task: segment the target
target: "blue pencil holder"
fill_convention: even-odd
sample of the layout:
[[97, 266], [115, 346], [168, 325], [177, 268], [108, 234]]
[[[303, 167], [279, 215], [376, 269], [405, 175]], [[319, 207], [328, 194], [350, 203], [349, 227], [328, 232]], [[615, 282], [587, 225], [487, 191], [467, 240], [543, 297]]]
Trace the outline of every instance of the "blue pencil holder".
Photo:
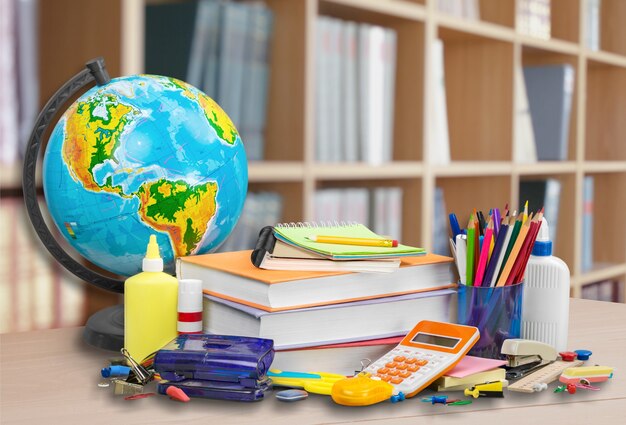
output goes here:
[[524, 282], [502, 287], [485, 287], [458, 285], [458, 323], [476, 327], [480, 330], [480, 338], [468, 354], [480, 357], [499, 359], [506, 358], [500, 352], [504, 340], [512, 338], [520, 338], [521, 331], [522, 306]]

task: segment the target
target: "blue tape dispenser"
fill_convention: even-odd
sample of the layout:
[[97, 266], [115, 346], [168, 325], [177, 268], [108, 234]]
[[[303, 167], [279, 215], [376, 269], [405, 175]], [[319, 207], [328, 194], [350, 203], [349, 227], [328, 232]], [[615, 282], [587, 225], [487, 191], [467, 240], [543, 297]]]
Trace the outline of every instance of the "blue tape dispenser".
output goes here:
[[191, 397], [199, 397], [246, 401], [255, 401], [263, 398], [264, 392], [270, 388], [270, 382], [266, 375], [274, 358], [273, 340], [248, 337], [200, 334], [185, 334], [178, 337], [156, 353], [154, 360], [154, 368], [165, 381], [158, 384], [158, 392], [164, 394], [168, 386], [175, 386], [182, 389]]

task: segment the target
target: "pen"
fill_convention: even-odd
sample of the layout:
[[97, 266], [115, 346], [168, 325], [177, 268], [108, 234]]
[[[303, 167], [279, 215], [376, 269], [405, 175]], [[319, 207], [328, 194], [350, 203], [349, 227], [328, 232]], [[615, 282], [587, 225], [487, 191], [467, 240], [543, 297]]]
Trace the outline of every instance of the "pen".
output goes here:
[[475, 216], [471, 215], [468, 223], [467, 232], [466, 264], [466, 285], [473, 286], [474, 278], [474, 264], [475, 250], [477, 245], [476, 234], [476, 230], [474, 226], [474, 217]]
[[453, 212], [449, 216], [450, 225], [452, 233], [452, 237], [453, 241], [456, 241], [456, 236], [462, 233], [456, 216]]
[[312, 235], [307, 238], [314, 242], [322, 243], [350, 245], [381, 247], [398, 247], [398, 241], [391, 239], [367, 238], [358, 238], [335, 236], [316, 235]]

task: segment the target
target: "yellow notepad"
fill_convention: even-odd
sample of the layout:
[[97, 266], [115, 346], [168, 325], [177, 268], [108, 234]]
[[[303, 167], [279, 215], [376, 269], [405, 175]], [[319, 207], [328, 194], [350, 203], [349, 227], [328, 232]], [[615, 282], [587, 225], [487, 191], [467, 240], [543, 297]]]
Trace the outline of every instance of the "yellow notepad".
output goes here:
[[386, 239], [375, 233], [362, 224], [352, 223], [337, 225], [319, 225], [315, 223], [298, 223], [296, 224], [280, 224], [274, 227], [275, 236], [284, 242], [313, 252], [325, 257], [336, 260], [369, 259], [408, 256], [421, 255], [426, 253], [425, 249], [400, 244], [396, 247], [380, 247], [347, 245], [313, 242], [308, 238], [313, 235], [336, 236], [355, 238], [371, 238]]

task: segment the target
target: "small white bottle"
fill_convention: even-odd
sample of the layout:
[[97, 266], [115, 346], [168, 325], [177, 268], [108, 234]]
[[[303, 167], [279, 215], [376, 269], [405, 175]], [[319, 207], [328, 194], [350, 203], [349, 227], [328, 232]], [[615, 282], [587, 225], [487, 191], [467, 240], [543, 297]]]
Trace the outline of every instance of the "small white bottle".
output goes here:
[[570, 270], [564, 261], [552, 255], [552, 243], [549, 238], [549, 228], [546, 219], [542, 217], [542, 223], [526, 269], [523, 297], [521, 338], [544, 342], [554, 347], [558, 352], [567, 350], [569, 312], [570, 280]]

